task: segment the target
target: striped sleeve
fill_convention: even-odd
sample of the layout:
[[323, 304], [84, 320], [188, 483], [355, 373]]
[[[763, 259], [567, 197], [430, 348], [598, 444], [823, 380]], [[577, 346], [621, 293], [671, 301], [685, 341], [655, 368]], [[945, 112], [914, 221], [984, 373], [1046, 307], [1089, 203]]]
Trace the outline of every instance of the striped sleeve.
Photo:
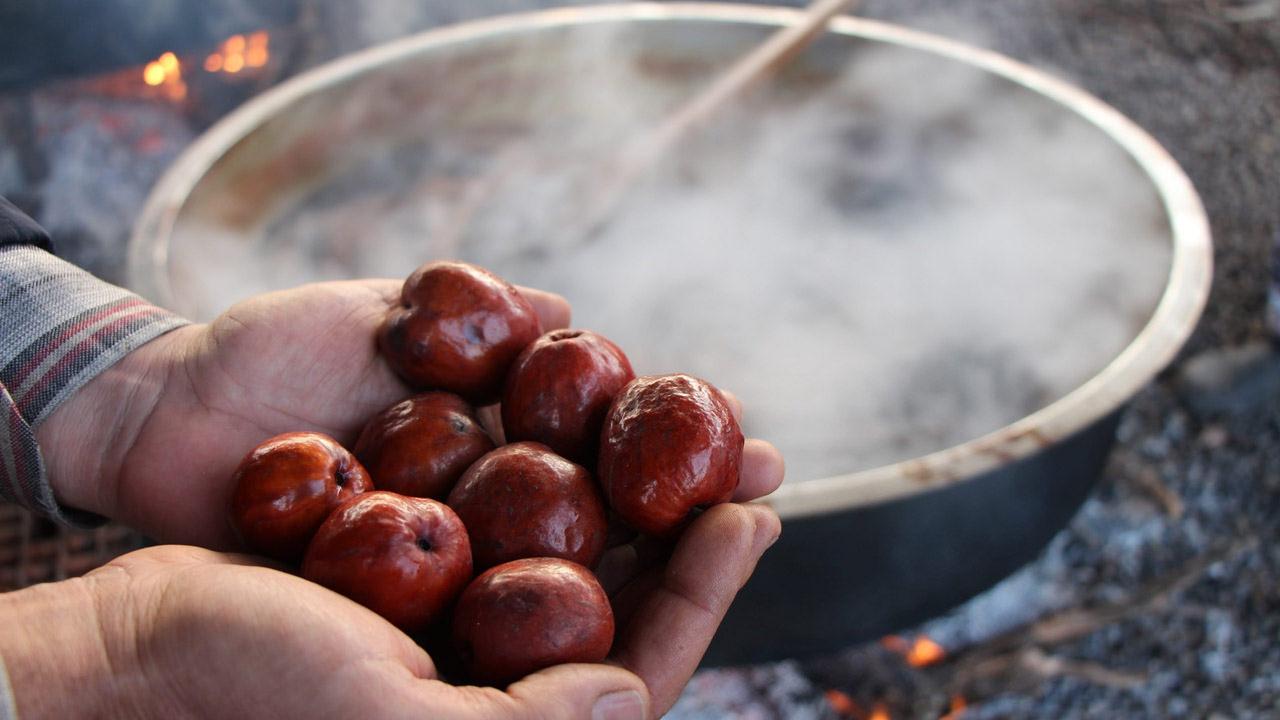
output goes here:
[[79, 388], [134, 349], [152, 339], [188, 322], [32, 245], [2, 245], [0, 249], [0, 408], [4, 421], [0, 431], [0, 496], [66, 524], [84, 527], [101, 523], [101, 518], [60, 506], [47, 480], [44, 463], [33, 430]]

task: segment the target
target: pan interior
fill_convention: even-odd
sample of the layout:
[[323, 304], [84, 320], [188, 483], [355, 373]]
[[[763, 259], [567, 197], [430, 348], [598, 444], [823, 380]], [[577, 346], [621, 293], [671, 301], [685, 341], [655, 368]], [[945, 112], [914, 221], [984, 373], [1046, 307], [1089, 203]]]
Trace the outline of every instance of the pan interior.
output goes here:
[[932, 452], [995, 430], [1065, 395], [1102, 369], [1150, 319], [1169, 273], [1171, 230], [1156, 190], [1128, 154], [1098, 129], [1060, 104], [986, 71], [915, 49], [843, 35], [825, 36], [776, 79], [689, 140], [629, 192], [601, 233], [571, 233], [610, 158], [770, 30], [757, 24], [688, 20], [593, 23], [498, 33], [427, 48], [309, 93], [271, 117], [228, 150], [199, 180], [177, 218], [169, 249], [168, 276], [180, 312], [205, 320], [241, 297], [316, 280], [374, 276], [402, 277], [424, 260], [449, 256], [483, 264], [515, 282], [561, 292], [575, 305], [574, 325], [595, 329], [622, 345], [639, 373], [692, 372], [734, 391], [747, 403], [747, 431], [775, 442], [787, 457], [789, 483], [850, 472]]

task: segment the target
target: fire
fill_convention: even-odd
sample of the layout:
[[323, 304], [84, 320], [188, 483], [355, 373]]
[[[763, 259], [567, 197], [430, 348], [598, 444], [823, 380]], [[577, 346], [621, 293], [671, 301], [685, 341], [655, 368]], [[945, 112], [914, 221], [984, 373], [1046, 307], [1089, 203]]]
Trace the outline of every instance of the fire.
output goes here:
[[899, 636], [891, 635], [881, 639], [881, 645], [890, 651], [903, 655], [909, 665], [919, 668], [935, 664], [944, 659], [946, 655], [945, 649], [936, 642], [924, 635], [918, 636], [911, 642]]
[[180, 62], [175, 54], [171, 52], [165, 52], [155, 60], [146, 64], [143, 69], [143, 80], [146, 85], [160, 89], [169, 98], [175, 100], [181, 100], [186, 97], [187, 87], [182, 75]]
[[237, 34], [226, 39], [217, 50], [206, 57], [203, 66], [205, 70], [212, 73], [221, 72], [236, 74], [247, 68], [259, 68], [266, 65], [270, 57], [269, 45], [270, 39], [269, 32], [259, 31], [246, 35]]
[[[245, 35], [241, 34], [233, 35], [222, 42], [217, 50], [205, 57], [202, 66], [208, 73], [220, 73], [235, 74], [248, 69], [256, 69], [265, 66], [270, 58], [270, 37], [268, 31], [258, 31]], [[142, 78], [145, 85], [156, 90], [171, 100], [180, 101], [186, 98], [188, 91], [187, 83], [183, 75], [184, 64], [174, 52], [165, 52], [156, 59], [146, 64], [142, 71]]]
[[886, 706], [882, 703], [877, 702], [874, 706], [868, 720], [890, 720], [890, 715]]

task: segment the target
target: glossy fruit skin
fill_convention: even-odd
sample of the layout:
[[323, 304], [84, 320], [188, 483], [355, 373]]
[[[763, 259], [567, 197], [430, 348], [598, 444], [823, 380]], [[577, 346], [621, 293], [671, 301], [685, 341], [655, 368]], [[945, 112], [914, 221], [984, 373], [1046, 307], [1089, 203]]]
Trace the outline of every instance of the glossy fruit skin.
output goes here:
[[410, 496], [443, 499], [468, 467], [486, 453], [494, 449], [495, 445], [478, 420], [473, 407], [459, 396], [443, 392], [428, 392], [398, 403], [377, 414], [366, 424], [354, 448], [354, 453], [370, 474], [378, 488]]
[[604, 551], [607, 532], [605, 508], [595, 481], [585, 469], [555, 454], [543, 444], [520, 442], [500, 447], [486, 455], [469, 468], [449, 495], [448, 502], [468, 529], [475, 569], [479, 570], [517, 559], [535, 557], [556, 557], [594, 568]]
[[394, 371], [408, 384], [419, 389], [440, 389], [458, 394], [477, 406], [498, 401], [508, 369], [519, 353], [542, 333], [540, 321], [532, 305], [511, 284], [481, 267], [459, 262], [439, 261], [422, 265], [409, 276], [402, 287], [401, 303], [391, 309], [378, 333], [380, 350]]
[[594, 467], [601, 428], [613, 397], [635, 376], [628, 359], [619, 347], [606, 338], [591, 331], [562, 329], [549, 332], [541, 336], [518, 356], [507, 377], [502, 399], [502, 417], [507, 441], [529, 440], [545, 444], [561, 456], [588, 467]]
[[460, 658], [475, 682], [500, 686], [552, 665], [574, 662], [597, 663], [607, 656], [614, 637], [614, 618], [608, 598], [595, 577], [584, 567], [562, 559], [533, 558], [514, 561], [486, 570], [466, 588], [459, 599], [453, 618], [453, 642]]
[[744, 438], [736, 419], [720, 392], [704, 381], [685, 374], [637, 377], [615, 397], [602, 431], [598, 475], [608, 503], [629, 525], [646, 534], [662, 537], [672, 536], [701, 509], [730, 500], [738, 484]]
[[468, 535], [461, 521], [446, 505], [433, 499], [408, 497], [385, 491], [374, 491], [360, 496], [340, 506], [321, 526], [307, 551], [302, 566], [303, 577], [335, 591], [371, 609], [407, 633], [419, 632], [443, 616], [473, 575]]
[[272, 437], [254, 448], [242, 461], [235, 472], [230, 509], [232, 525], [249, 550], [292, 564], [300, 559], [314, 534], [330, 513], [344, 501], [373, 489], [370, 477], [354, 456], [328, 435], [309, 432], [293, 432]]

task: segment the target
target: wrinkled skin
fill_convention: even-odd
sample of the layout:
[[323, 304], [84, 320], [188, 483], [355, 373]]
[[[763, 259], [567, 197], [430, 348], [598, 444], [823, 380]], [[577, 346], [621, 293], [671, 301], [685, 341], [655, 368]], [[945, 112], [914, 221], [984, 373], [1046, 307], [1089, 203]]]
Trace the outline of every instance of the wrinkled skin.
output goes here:
[[372, 418], [362, 431], [354, 447], [354, 453], [370, 474], [379, 489], [416, 497], [445, 498], [464, 471], [482, 456], [494, 448], [494, 443], [480, 423], [473, 408], [460, 397], [446, 392], [428, 392], [393, 405]]
[[271, 558], [291, 563], [299, 560], [315, 532], [328, 515], [343, 502], [373, 488], [370, 478], [356, 458], [333, 439], [321, 433], [286, 433], [272, 438], [257, 446], [241, 463], [234, 476], [235, 489], [231, 504], [231, 520], [248, 549]]
[[415, 388], [445, 390], [459, 395], [478, 406], [498, 401], [507, 371], [520, 352], [543, 332], [536, 311], [515, 287], [485, 269], [464, 263], [439, 261], [424, 265], [413, 272], [403, 284], [399, 304], [391, 309], [379, 333], [379, 346], [388, 363], [403, 380]]
[[685, 374], [638, 377], [621, 391], [612, 404], [602, 433], [598, 472], [609, 505], [633, 528], [653, 536], [670, 537], [706, 507], [729, 501], [738, 485], [745, 437], [722, 394], [704, 381]]
[[476, 571], [517, 559], [535, 557], [563, 558], [593, 568], [604, 551], [607, 532], [605, 509], [594, 480], [584, 468], [556, 455], [544, 445], [528, 442], [508, 444], [486, 455], [468, 470], [450, 495], [448, 501], [468, 529]]
[[566, 330], [547, 332], [523, 351], [510, 370], [504, 389], [501, 411], [504, 430], [508, 441], [529, 440], [547, 445], [558, 454], [588, 468], [595, 466], [600, 431], [612, 399], [635, 376], [629, 361], [618, 345], [589, 330]]
[[524, 676], [561, 663], [597, 663], [605, 659], [613, 642], [615, 622], [607, 595], [594, 576], [583, 566], [561, 559], [535, 558], [512, 561], [489, 569], [473, 581], [461, 595], [453, 619], [453, 637], [456, 650], [473, 681], [501, 687]]
[[338, 508], [321, 526], [306, 553], [301, 575], [364, 605], [408, 633], [420, 632], [439, 619], [472, 577], [472, 561], [466, 530], [456, 514], [441, 502], [424, 498], [412, 498], [378, 490], [358, 497]]

